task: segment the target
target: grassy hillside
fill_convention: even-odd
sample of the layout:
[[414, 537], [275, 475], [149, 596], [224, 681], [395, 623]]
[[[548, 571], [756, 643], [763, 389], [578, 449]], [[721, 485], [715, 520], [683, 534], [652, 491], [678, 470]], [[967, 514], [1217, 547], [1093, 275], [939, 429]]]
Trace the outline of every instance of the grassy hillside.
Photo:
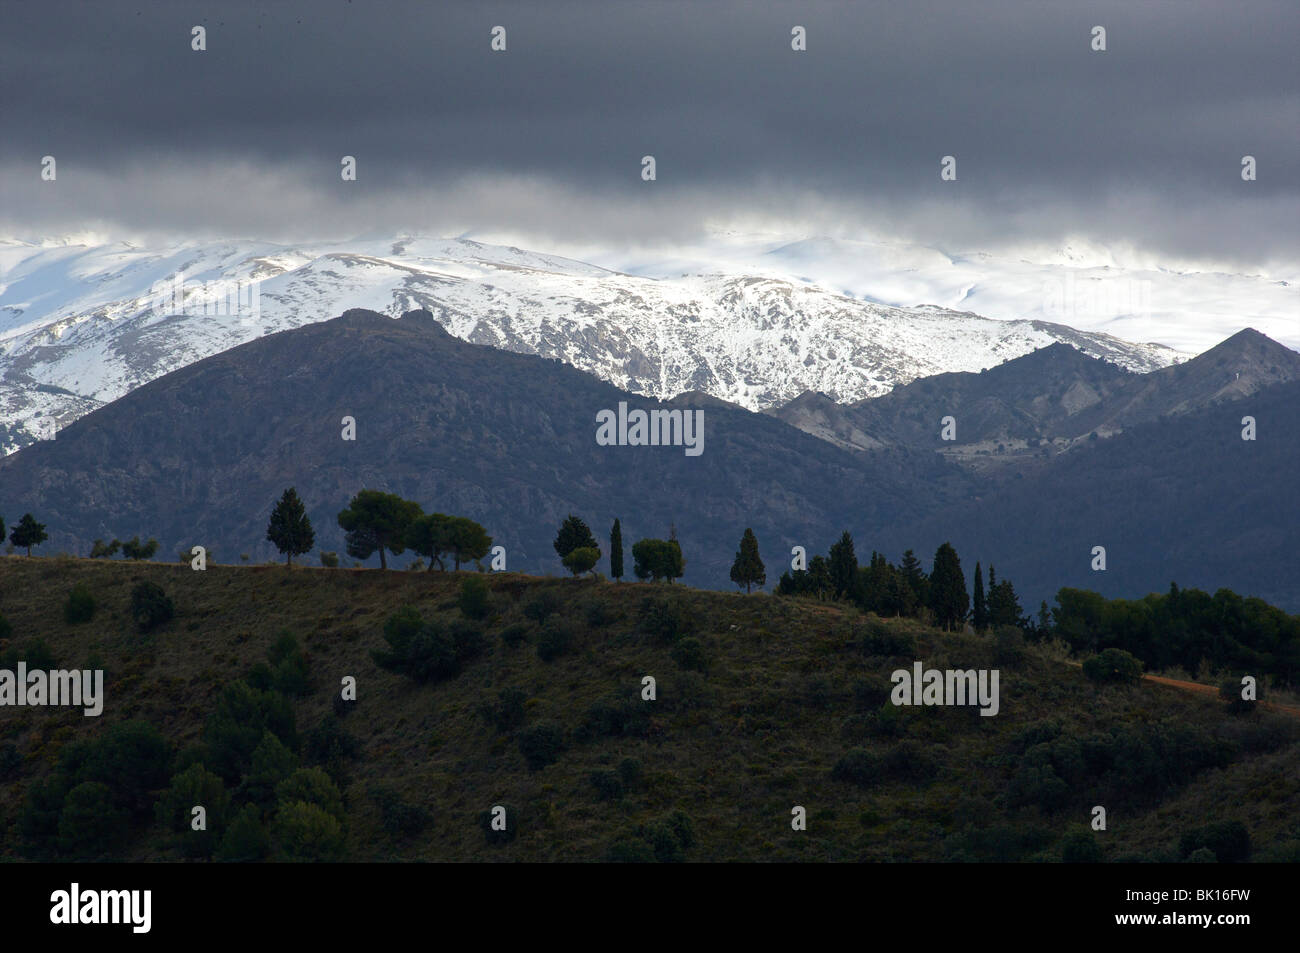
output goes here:
[[[287, 629], [304, 650], [313, 691], [285, 697], [294, 714], [299, 763], [322, 762], [341, 790], [344, 857], [353, 860], [596, 860], [609, 859], [911, 861], [1060, 859], [1070, 839], [1099, 843], [1105, 860], [1179, 859], [1183, 834], [1232, 819], [1248, 828], [1255, 860], [1300, 858], [1300, 722], [1278, 713], [1228, 714], [1219, 702], [1160, 685], [1096, 688], [1061, 658], [1007, 636], [996, 639], [936, 632], [909, 620], [883, 620], [830, 604], [654, 585], [491, 574], [488, 615], [481, 621], [482, 647], [453, 678], [422, 684], [376, 666], [370, 652], [385, 649], [384, 623], [401, 605], [415, 606], [425, 618], [459, 624], [461, 584], [472, 575], [264, 566], [186, 566], [0, 556], [0, 611], [13, 629], [0, 654], [20, 658], [42, 639], [61, 667], [106, 669], [106, 702], [99, 719], [68, 709], [0, 708], [0, 857], [94, 855], [51, 833], [77, 823], [66, 805], [39, 803], [43, 784], [86, 761], [76, 753], [135, 718], [155, 727], [169, 744], [170, 767], [215, 760], [203, 728], [228, 686], [248, 676]], [[1000, 669], [1000, 713], [981, 718], [973, 708], [896, 708], [888, 703], [889, 673], [920, 659], [929, 667]], [[97, 856], [178, 860], [188, 834], [168, 835], [151, 810], [165, 782], [130, 804], [121, 845]], [[175, 618], [142, 634], [130, 616], [130, 589], [142, 580], [159, 584], [175, 602]], [[506, 843], [490, 843], [479, 814], [501, 804], [518, 834]], [[92, 620], [70, 625], [63, 617], [69, 591], [81, 583], [97, 604]], [[276, 817], [286, 798], [263, 794], [258, 811], [271, 837], [269, 857], [282, 856]], [[530, 771], [520, 740], [536, 754], [556, 742], [555, 762]], [[521, 691], [523, 725], [513, 725], [500, 694]], [[1098, 803], [1108, 810], [1108, 830], [1080, 835]], [[236, 801], [258, 798], [248, 777], [224, 784]], [[355, 706], [336, 703], [344, 676], [358, 680]], [[639, 700], [644, 675], [657, 679], [657, 701]], [[562, 644], [567, 633], [569, 649], [545, 662], [537, 646]], [[807, 831], [791, 830], [791, 809], [807, 810]]]

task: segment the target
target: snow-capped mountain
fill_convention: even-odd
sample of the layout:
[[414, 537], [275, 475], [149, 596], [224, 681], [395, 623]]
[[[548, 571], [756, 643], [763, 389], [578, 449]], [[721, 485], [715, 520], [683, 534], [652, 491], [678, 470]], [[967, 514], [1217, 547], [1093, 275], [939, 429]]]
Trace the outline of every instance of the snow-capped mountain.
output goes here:
[[1132, 344], [1104, 334], [1037, 320], [1000, 321], [937, 306], [897, 307], [845, 294], [830, 286], [774, 268], [770, 273], [687, 272], [670, 276], [626, 273], [567, 258], [459, 239], [402, 238], [295, 246], [233, 241], [141, 247], [125, 242], [0, 243], [0, 445], [8, 453], [148, 381], [259, 336], [327, 319], [354, 307], [396, 315], [426, 307], [450, 333], [465, 340], [560, 359], [632, 392], [664, 399], [685, 391], [701, 391], [755, 410], [771, 408], [810, 390], [847, 402], [883, 394], [900, 383], [947, 371], [977, 371], [1061, 340], [1131, 370], [1147, 371], [1173, 363], [1181, 352], [1156, 344]]

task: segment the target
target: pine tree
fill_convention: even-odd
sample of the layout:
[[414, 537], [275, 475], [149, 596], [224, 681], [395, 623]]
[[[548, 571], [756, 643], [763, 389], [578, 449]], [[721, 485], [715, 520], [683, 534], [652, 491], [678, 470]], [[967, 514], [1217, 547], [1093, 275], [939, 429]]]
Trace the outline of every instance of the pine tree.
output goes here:
[[730, 572], [730, 579], [738, 585], [745, 585], [747, 595], [753, 585], [763, 586], [765, 582], [765, 568], [760, 558], [757, 539], [751, 528], [747, 528], [743, 534], [739, 549]]
[[569, 514], [560, 527], [553, 544], [554, 548], [561, 560], [576, 548], [593, 548], [599, 550], [598, 545], [587, 524], [581, 519], [575, 515]]
[[833, 544], [830, 550], [829, 570], [831, 583], [836, 598], [844, 598], [852, 593], [856, 583], [858, 566], [851, 535], [846, 529], [837, 543]]
[[[988, 624], [981, 564], [977, 561], [974, 574], [972, 616], [972, 624], [976, 632], [983, 632]], [[989, 571], [992, 575], [992, 565]]]
[[611, 577], [617, 581], [623, 577], [624, 571], [624, 555], [620, 521], [616, 518], [611, 529], [610, 542], [610, 559]]
[[913, 611], [906, 614], [912, 614], [919, 608], [928, 604], [928, 579], [920, 561], [916, 556], [913, 550], [907, 549], [904, 554], [899, 569], [902, 579], [912, 594]]
[[441, 513], [423, 514], [415, 519], [406, 530], [405, 539], [407, 547], [428, 560], [427, 571], [432, 571], [436, 563], [439, 570], [443, 570], [442, 554], [452, 552], [453, 535], [452, 528], [454, 517]]
[[1052, 627], [1052, 618], [1045, 599], [1040, 602], [1040, 607], [1038, 615], [1038, 634], [1039, 638], [1046, 638]]
[[991, 588], [989, 595], [988, 608], [988, 623], [994, 626], [1016, 626], [1022, 624], [1022, 610], [1013, 586], [1009, 579], [1004, 579]]
[[45, 531], [45, 524], [37, 523], [31, 513], [26, 513], [11, 532], [10, 539], [14, 546], [27, 549], [27, 556], [31, 557], [31, 547], [37, 545], [49, 538]]
[[453, 557], [455, 570], [459, 571], [462, 562], [482, 559], [492, 548], [492, 539], [486, 532], [485, 528], [476, 522], [466, 517], [452, 517], [448, 525], [448, 547]]
[[277, 546], [278, 550], [286, 556], [286, 565], [291, 565], [292, 556], [303, 554], [311, 550], [314, 544], [314, 532], [304, 506], [297, 494], [295, 488], [289, 487], [274, 508], [269, 521], [267, 532], [267, 539]]
[[346, 532], [347, 552], [354, 558], [364, 560], [378, 550], [382, 569], [387, 570], [385, 550], [389, 550], [397, 556], [405, 551], [407, 533], [412, 523], [423, 514], [419, 504], [396, 495], [374, 490], [361, 490], [352, 499], [347, 508], [338, 514], [338, 525]]
[[969, 599], [958, 556], [950, 543], [946, 542], [936, 550], [930, 578], [930, 607], [934, 613], [936, 622], [948, 630], [965, 621], [969, 608]]

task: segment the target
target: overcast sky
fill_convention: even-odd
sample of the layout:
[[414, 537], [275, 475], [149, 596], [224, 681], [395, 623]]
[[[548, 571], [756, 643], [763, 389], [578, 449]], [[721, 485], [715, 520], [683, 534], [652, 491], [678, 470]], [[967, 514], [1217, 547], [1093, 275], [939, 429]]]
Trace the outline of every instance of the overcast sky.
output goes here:
[[[6, 5], [0, 50], [0, 232], [34, 239], [81, 230], [294, 240], [396, 232], [522, 236], [534, 244], [694, 241], [706, 227], [755, 226], [801, 234], [883, 234], [966, 250], [1079, 237], [1245, 268], [1294, 267], [1300, 247], [1300, 70], [1296, 65], [1300, 4], [1292, 0], [1086, 2], [824, 3], [526, 2], [521, 4], [320, 0], [312, 3], [42, 3]], [[357, 157], [357, 182], [340, 180], [340, 156]], [[939, 180], [943, 155], [957, 157], [957, 182]], [[807, 53], [791, 51], [791, 27], [807, 27]], [[1241, 158], [1256, 156], [1259, 181], [1241, 181]], [[194, 24], [207, 27], [207, 52], [189, 49]], [[640, 159], [656, 156], [658, 181], [642, 182]], [[1090, 50], [1092, 26], [1107, 28], [1107, 52]], [[57, 182], [39, 180], [44, 155], [57, 159]], [[507, 52], [492, 53], [490, 30], [506, 27]]]

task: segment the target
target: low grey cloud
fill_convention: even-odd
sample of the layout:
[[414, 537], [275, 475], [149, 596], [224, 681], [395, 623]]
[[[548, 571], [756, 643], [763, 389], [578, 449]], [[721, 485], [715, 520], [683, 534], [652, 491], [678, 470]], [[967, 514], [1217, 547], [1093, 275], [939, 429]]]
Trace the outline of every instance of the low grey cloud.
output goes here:
[[[718, 3], [325, 3], [29, 4], [10, 9], [0, 40], [0, 227], [28, 238], [80, 229], [301, 239], [403, 229], [452, 234], [502, 230], [569, 242], [685, 240], [709, 224], [745, 218], [832, 233], [867, 228], [921, 241], [972, 248], [1081, 235], [1181, 256], [1257, 266], [1295, 261], [1300, 242], [1300, 81], [1292, 49], [1300, 28], [1300, 5], [1272, 2], [785, 4]], [[39, 160], [48, 153], [58, 160], [57, 183], [40, 181]], [[1242, 182], [1239, 162], [1248, 153], [1258, 160], [1258, 181]], [[342, 155], [357, 156], [357, 182], [339, 179]], [[957, 157], [958, 181], [939, 181], [943, 155]], [[656, 156], [658, 181], [640, 181], [640, 158]], [[207, 27], [207, 52], [190, 50], [190, 27]], [[790, 29], [807, 27], [808, 52], [790, 50]], [[490, 29], [506, 26], [508, 51], [491, 52]], [[1107, 28], [1107, 52], [1089, 49], [1094, 24]]]

